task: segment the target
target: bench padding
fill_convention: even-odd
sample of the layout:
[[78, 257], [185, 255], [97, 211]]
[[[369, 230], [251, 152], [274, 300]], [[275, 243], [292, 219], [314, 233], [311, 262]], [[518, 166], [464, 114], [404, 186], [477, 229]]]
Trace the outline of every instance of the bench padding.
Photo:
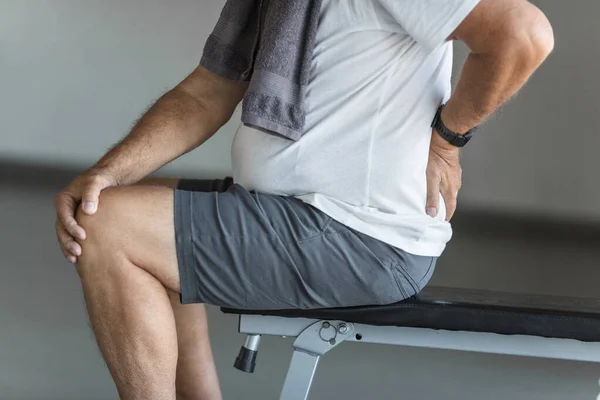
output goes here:
[[231, 314], [251, 314], [336, 320], [380, 326], [396, 326], [437, 329], [460, 331], [487, 332], [510, 335], [517, 334], [556, 338], [567, 338], [585, 341], [600, 342], [600, 300], [551, 296], [515, 294], [486, 291], [433, 287], [428, 287], [416, 297], [401, 302], [388, 305], [365, 306], [345, 308], [302, 310], [242, 310], [222, 308], [223, 312]]

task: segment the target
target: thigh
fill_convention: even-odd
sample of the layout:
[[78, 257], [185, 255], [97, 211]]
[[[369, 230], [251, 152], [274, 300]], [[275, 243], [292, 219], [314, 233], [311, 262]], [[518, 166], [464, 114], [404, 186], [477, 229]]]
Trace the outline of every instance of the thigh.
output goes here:
[[407, 296], [398, 283], [393, 267], [395, 260], [382, 259], [380, 251], [362, 235], [334, 221], [321, 211], [294, 198], [249, 192], [239, 185], [233, 185], [227, 191], [206, 193], [175, 191], [175, 225], [178, 261], [181, 279], [181, 299], [183, 303], [204, 303], [240, 309], [297, 309], [342, 307], [358, 305], [390, 303], [402, 300]]
[[109, 188], [101, 192], [96, 213], [88, 216], [78, 209], [77, 218], [78, 222], [86, 231], [86, 239], [80, 242], [82, 249], [82, 258], [92, 258], [100, 260], [109, 260], [113, 257], [125, 257], [135, 265], [154, 275], [167, 288], [179, 292], [180, 288], [175, 247], [173, 212], [173, 189], [156, 186], [128, 186]]
[[157, 178], [151, 177], [143, 180], [132, 186], [111, 188], [101, 192], [98, 211], [94, 216], [89, 217], [80, 212], [78, 218], [87, 231], [91, 230], [91, 241], [95, 241], [93, 235], [101, 235], [105, 246], [110, 243], [114, 252], [123, 252], [131, 262], [155, 276], [170, 290], [180, 292], [180, 282], [176, 251], [176, 242], [174, 232], [174, 190], [202, 192], [223, 192], [233, 183], [231, 178], [209, 180], [170, 178]]
[[101, 192], [97, 212], [90, 217], [78, 209], [77, 217], [78, 223], [86, 230], [87, 236], [86, 240], [81, 242], [83, 253], [82, 257], [104, 257], [108, 254], [124, 255], [133, 263], [158, 278], [164, 286], [173, 291], [180, 292], [180, 282], [176, 251], [176, 243], [174, 231], [174, 189], [210, 192], [211, 191], [224, 191], [232, 182], [231, 178], [212, 180], [196, 180], [172, 178], [146, 178], [137, 184], [130, 186], [109, 188]]

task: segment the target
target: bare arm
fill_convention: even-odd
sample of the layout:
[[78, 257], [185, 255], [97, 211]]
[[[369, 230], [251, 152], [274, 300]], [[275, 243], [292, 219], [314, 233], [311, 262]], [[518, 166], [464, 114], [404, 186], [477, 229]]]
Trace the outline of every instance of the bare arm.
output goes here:
[[124, 185], [134, 183], [176, 158], [194, 149], [207, 140], [229, 120], [235, 108], [242, 98], [247, 88], [247, 82], [236, 82], [222, 78], [211, 73], [202, 67], [199, 67], [178, 85], [159, 99], [136, 124], [129, 135], [105, 155], [92, 169], [100, 173], [113, 177], [117, 185]]
[[442, 112], [442, 119], [447, 126], [455, 132], [462, 133], [480, 124], [500, 106], [516, 93], [550, 53], [554, 44], [552, 28], [544, 14], [536, 7], [525, 0], [482, 0], [452, 34], [451, 39], [461, 40], [468, 46], [470, 53], [463, 67], [455, 91]]
[[133, 184], [170, 161], [197, 147], [211, 137], [223, 125], [228, 121], [247, 88], [247, 83], [230, 81], [216, 76], [202, 67], [198, 68], [173, 89], [161, 97], [138, 122], [127, 137], [106, 154], [98, 163], [73, 181], [54, 198], [57, 212], [56, 230], [59, 244], [66, 258], [73, 264], [81, 253], [81, 246], [73, 239], [85, 240], [86, 234], [75, 219], [76, 209], [81, 202], [84, 212], [91, 214], [96, 212], [101, 191], [111, 186]]
[[[552, 29], [549, 22], [540, 10], [525, 0], [481, 0], [454, 32], [449, 39], [461, 40], [469, 47], [470, 53], [464, 65], [454, 92], [442, 111], [441, 118], [445, 125], [453, 131], [459, 133], [464, 133], [481, 123], [520, 89], [553, 49], [554, 42]], [[427, 172], [427, 196], [426, 213], [433, 217], [437, 216], [439, 209], [439, 193], [443, 196], [446, 207], [446, 219], [450, 220], [456, 208], [458, 191], [461, 185], [461, 171], [458, 148], [451, 145], [433, 131], [431, 142]]]

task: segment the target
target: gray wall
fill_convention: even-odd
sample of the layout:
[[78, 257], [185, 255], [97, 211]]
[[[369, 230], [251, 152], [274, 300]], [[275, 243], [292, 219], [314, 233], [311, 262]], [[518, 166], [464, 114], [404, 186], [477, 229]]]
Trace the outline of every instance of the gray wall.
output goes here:
[[580, 1], [540, 0], [533, 2], [544, 11], [552, 23], [555, 34], [555, 51], [522, 91], [494, 118], [483, 128], [479, 136], [464, 153], [465, 185], [462, 198], [469, 205], [531, 212], [571, 218], [600, 220], [600, 188], [597, 183], [600, 160], [595, 153], [600, 145], [600, 135], [594, 127], [600, 120], [600, 99], [596, 94], [600, 89], [600, 81], [597, 77], [600, 69], [600, 32], [595, 21], [600, 12], [600, 1]]
[[[0, 0], [0, 157], [32, 162], [88, 166], [124, 134], [147, 105], [193, 69], [224, 0], [102, 0]], [[594, 153], [600, 143], [595, 127], [600, 124], [598, 110], [600, 38], [594, 19], [600, 12], [599, 2], [538, 1], [553, 23], [556, 35], [556, 52], [514, 101], [505, 107], [503, 115], [490, 121], [464, 153], [465, 184], [460, 206], [535, 213], [600, 221], [600, 190], [595, 183], [600, 162]], [[53, 211], [48, 190], [0, 187], [0, 399], [113, 399], [116, 395], [87, 328], [77, 277], [61, 258], [53, 234]], [[317, 378], [314, 398], [397, 398], [401, 392], [407, 400], [436, 399], [512, 399], [577, 400], [594, 399], [598, 393], [598, 366], [584, 363], [349, 344], [325, 358]], [[497, 240], [480, 235], [462, 236], [459, 231], [433, 278], [436, 284], [510, 291], [595, 297], [599, 250], [592, 246], [524, 242], [520, 239]], [[254, 398], [275, 398], [289, 355], [289, 340], [267, 339], [261, 349], [261, 362], [256, 376], [240, 375], [230, 368], [240, 339], [235, 332], [235, 320], [210, 309], [211, 333], [226, 398], [241, 398], [246, 391]], [[171, 171], [225, 174], [230, 168], [229, 146], [236, 124], [231, 122], [222, 132], [197, 151], [173, 163]], [[465, 54], [459, 45], [458, 60]]]
[[[204, 43], [215, 22], [224, 1], [158, 0], [101, 1], [83, 0], [1, 0], [0, 5], [0, 65], [1, 71], [0, 110], [1, 130], [0, 157], [17, 158], [34, 162], [67, 163], [78, 167], [90, 165], [127, 132], [136, 118], [157, 98], [187, 75], [198, 63]], [[199, 151], [176, 162], [176, 169], [222, 174], [230, 169], [229, 145], [236, 125], [233, 121]]]
[[[184, 77], [197, 63], [206, 37], [212, 28], [224, 1], [156, 0], [103, 1], [81, 0], [2, 0], [0, 4], [0, 65], [1, 69], [0, 116], [2, 123], [0, 157], [17, 157], [37, 162], [45, 161], [88, 165], [125, 134], [135, 119], [153, 100]], [[600, 136], [594, 127], [600, 125], [600, 80], [595, 78], [600, 67], [600, 34], [594, 19], [600, 12], [600, 2], [590, 1], [573, 3], [556, 0], [538, 2], [551, 19], [556, 32], [556, 51], [516, 99], [504, 108], [503, 114], [488, 123], [464, 153], [465, 186], [461, 194], [461, 206], [520, 211], [600, 220], [600, 187], [596, 184], [600, 161], [594, 154], [600, 146]], [[223, 174], [230, 169], [229, 145], [236, 125], [235, 119], [202, 148], [175, 162], [171, 170]], [[464, 52], [458, 51], [459, 62]]]

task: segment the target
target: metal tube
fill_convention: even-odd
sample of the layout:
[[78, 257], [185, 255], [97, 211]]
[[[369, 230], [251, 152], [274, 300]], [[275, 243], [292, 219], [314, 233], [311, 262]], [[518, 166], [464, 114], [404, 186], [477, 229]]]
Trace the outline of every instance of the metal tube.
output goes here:
[[261, 336], [262, 335], [247, 335], [245, 342], [244, 347], [250, 350], [255, 351], [257, 350], [260, 342]]

